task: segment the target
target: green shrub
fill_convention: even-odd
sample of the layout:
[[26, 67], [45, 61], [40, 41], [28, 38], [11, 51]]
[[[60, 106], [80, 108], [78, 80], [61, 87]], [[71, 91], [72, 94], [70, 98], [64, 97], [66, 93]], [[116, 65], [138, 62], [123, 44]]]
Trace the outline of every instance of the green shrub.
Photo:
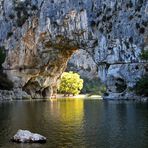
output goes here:
[[71, 72], [64, 72], [62, 75], [60, 84], [59, 88], [59, 92], [62, 93], [66, 96], [67, 95], [69, 96], [70, 94], [75, 95], [79, 94], [81, 90], [83, 87], [83, 80], [81, 79], [79, 74]]
[[143, 50], [140, 56], [142, 60], [148, 60], [148, 50]]
[[144, 96], [148, 97], [148, 74], [145, 75], [137, 81], [136, 85], [135, 85], [134, 89], [137, 95]]
[[98, 78], [92, 79], [84, 78], [84, 86], [82, 90], [82, 93], [87, 94], [102, 95], [104, 92], [105, 94], [106, 89], [105, 84], [104, 86]]

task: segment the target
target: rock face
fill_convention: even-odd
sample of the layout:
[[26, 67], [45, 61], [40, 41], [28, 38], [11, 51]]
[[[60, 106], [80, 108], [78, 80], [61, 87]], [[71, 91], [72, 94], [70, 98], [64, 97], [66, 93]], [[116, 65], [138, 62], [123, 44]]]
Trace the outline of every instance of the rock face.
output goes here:
[[[146, 61], [142, 61], [140, 58], [141, 51], [147, 49], [148, 45], [148, 4], [147, 0], [103, 0], [78, 0], [76, 1], [70, 0], [17, 0], [0, 0], [0, 43], [1, 49], [5, 50], [6, 54], [5, 62], [3, 64], [3, 71], [14, 84], [13, 92], [17, 91], [14, 96], [18, 94], [18, 98], [22, 98], [22, 93], [24, 97], [39, 98], [50, 98], [56, 91], [57, 83], [63, 71], [66, 69], [67, 63], [73, 54], [78, 51], [71, 61], [72, 64], [77, 65], [77, 68], [83, 67], [84, 71], [80, 73], [83, 73], [89, 77], [88, 71], [92, 73], [91, 76], [96, 76], [96, 73], [107, 86], [107, 92], [105, 98], [119, 99], [126, 98], [130, 98], [134, 95], [136, 97], [133, 92], [129, 92], [129, 88], [134, 86], [138, 78], [148, 71], [147, 70], [148, 65]], [[78, 57], [83, 57], [79, 59], [75, 59]]]
[[98, 78], [98, 67], [93, 58], [90, 54], [90, 53], [85, 50], [81, 49], [77, 50], [79, 51], [76, 51], [70, 59], [68, 63], [67, 69], [65, 70], [69, 71], [73, 71], [79, 73], [81, 76], [82, 77], [90, 79]]
[[10, 139], [14, 142], [21, 143], [45, 143], [46, 141], [46, 137], [43, 136], [39, 134], [33, 133], [29, 132], [31, 131], [25, 130], [18, 130], [18, 132]]

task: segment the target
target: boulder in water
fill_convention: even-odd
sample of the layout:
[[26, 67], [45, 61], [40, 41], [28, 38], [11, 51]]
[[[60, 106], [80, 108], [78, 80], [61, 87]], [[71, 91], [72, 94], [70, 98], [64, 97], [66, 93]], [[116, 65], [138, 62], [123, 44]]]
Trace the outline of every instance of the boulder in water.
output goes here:
[[26, 130], [18, 130], [17, 133], [10, 139], [14, 142], [21, 143], [45, 143], [46, 141], [46, 137], [43, 136], [39, 134], [35, 133], [31, 133], [30, 131]]

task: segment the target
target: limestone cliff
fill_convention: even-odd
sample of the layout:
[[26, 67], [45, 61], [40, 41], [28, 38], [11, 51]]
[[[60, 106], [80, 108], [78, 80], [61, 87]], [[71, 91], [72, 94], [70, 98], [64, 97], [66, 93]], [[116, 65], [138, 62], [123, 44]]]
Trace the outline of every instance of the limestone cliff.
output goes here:
[[[74, 58], [72, 63], [76, 63], [85, 69], [90, 69], [90, 71], [95, 73], [98, 72], [98, 75], [107, 86], [107, 92], [105, 98], [117, 99], [126, 98], [131, 98], [134, 94], [129, 92], [129, 88], [134, 86], [138, 78], [142, 76], [147, 70], [147, 62], [140, 59], [141, 50], [146, 50], [148, 46], [148, 4], [147, 0], [74, 0], [0, 0], [0, 45], [6, 53], [5, 61], [3, 64], [3, 71], [14, 84], [13, 90], [9, 92], [13, 98], [31, 97], [32, 98], [47, 98], [56, 92], [56, 85], [62, 73], [65, 69], [69, 60], [73, 54], [80, 49], [84, 51], [79, 54], [79, 56], [83, 55], [84, 61]], [[87, 63], [93, 63], [92, 67]]]

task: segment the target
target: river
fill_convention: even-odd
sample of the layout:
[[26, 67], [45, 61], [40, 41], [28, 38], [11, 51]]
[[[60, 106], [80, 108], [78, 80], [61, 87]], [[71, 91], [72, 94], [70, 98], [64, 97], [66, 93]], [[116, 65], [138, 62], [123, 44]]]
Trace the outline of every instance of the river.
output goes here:
[[[148, 104], [144, 103], [128, 102], [106, 101], [94, 99], [59, 99], [52, 101], [14, 101], [10, 102], [0, 103], [0, 148], [148, 148]], [[10, 141], [11, 136], [12, 136], [16, 133], [18, 129], [26, 129], [43, 135], [47, 137], [47, 143], [43, 144], [17, 144]]]

